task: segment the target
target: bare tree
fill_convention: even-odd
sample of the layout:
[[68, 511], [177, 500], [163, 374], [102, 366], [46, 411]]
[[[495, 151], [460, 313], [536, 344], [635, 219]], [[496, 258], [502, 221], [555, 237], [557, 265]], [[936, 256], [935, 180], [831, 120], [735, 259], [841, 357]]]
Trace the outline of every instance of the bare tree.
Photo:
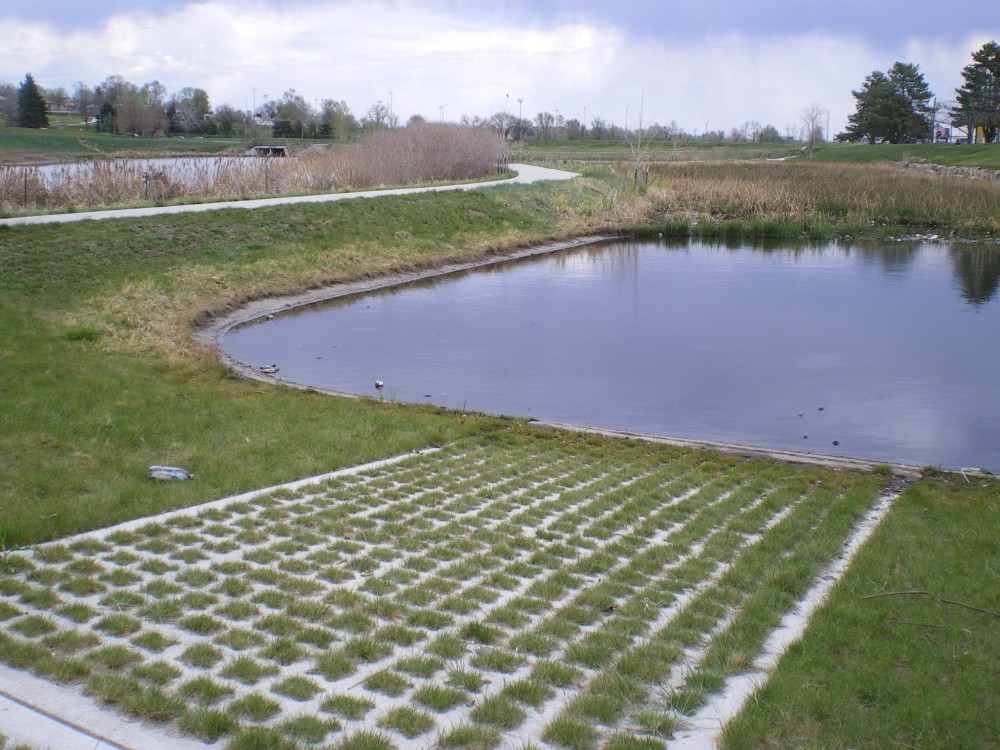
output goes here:
[[539, 139], [544, 140], [548, 140], [552, 138], [552, 133], [556, 123], [555, 117], [550, 112], [539, 112], [535, 118], [535, 122]]
[[48, 90], [46, 97], [53, 111], [63, 111], [66, 104], [69, 99], [66, 89], [62, 85]]
[[17, 104], [17, 89], [13, 84], [5, 83], [0, 85], [0, 119], [6, 124], [11, 126], [16, 122]]
[[85, 84], [81, 81], [76, 83], [74, 87], [73, 102], [76, 109], [80, 114], [85, 126], [89, 121], [89, 117], [93, 107], [94, 101], [94, 95], [92, 90]]
[[490, 125], [493, 129], [504, 142], [510, 140], [513, 127], [517, 118], [512, 113], [502, 112], [497, 112], [490, 117]]
[[644, 96], [640, 101], [637, 118], [631, 122], [626, 121], [626, 137], [634, 166], [634, 180], [637, 185], [641, 182], [645, 183], [648, 178], [649, 168], [649, 162], [658, 145], [654, 140], [653, 135], [644, 125]]
[[362, 120], [362, 125], [367, 132], [377, 131], [386, 128], [390, 127], [390, 114], [388, 105], [380, 100], [372, 104]]
[[827, 110], [817, 103], [814, 102], [800, 110], [800, 120], [803, 124], [804, 128], [809, 157], [812, 158], [813, 153], [816, 142], [824, 139], [823, 132], [824, 134], [823, 125], [824, 119], [827, 115]]

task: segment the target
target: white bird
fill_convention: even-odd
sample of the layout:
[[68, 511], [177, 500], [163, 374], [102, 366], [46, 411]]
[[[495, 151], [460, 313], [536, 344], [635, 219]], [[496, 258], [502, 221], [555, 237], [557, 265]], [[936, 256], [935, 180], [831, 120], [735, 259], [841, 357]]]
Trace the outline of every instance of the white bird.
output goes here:
[[383, 380], [375, 380], [375, 388], [378, 389], [382, 389], [384, 386]]

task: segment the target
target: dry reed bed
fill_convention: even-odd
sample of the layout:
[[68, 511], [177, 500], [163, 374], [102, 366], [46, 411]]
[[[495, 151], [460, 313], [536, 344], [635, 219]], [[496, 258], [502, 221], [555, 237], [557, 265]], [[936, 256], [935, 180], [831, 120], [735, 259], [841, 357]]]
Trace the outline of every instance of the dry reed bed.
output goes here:
[[491, 131], [447, 125], [430, 124], [374, 134], [354, 148], [305, 153], [295, 158], [256, 158], [222, 157], [194, 160], [179, 159], [171, 168], [146, 160], [100, 160], [49, 168], [0, 166], [0, 210], [14, 211], [29, 208], [110, 206], [191, 199], [230, 199], [261, 195], [363, 189], [374, 187], [440, 181], [463, 181], [490, 175], [506, 147]]
[[961, 178], [915, 173], [894, 165], [844, 165], [814, 164], [797, 161], [780, 163], [653, 165], [649, 195], [656, 212], [672, 217], [753, 222], [767, 219], [831, 233], [846, 231], [876, 235], [882, 227], [938, 231], [946, 235], [1000, 234], [1000, 184]]
[[486, 442], [468, 440], [424, 456], [330, 480], [323, 485], [194, 510], [117, 531], [96, 533], [10, 555], [0, 582], [0, 660], [84, 691], [129, 714], [169, 723], [210, 742], [221, 737], [276, 748], [283, 742], [365, 738], [383, 748], [420, 746], [520, 748], [528, 741], [584, 750], [612, 741], [653, 749], [731, 675], [749, 666], [770, 629], [838, 553], [852, 526], [874, 501], [879, 479], [798, 470], [651, 444], [512, 431]]

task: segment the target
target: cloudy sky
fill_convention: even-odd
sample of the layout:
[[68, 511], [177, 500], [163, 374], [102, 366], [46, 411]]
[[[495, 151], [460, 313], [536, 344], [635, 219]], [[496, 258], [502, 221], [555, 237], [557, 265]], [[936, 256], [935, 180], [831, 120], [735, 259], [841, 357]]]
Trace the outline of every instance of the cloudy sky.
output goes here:
[[644, 124], [675, 122], [689, 132], [728, 129], [748, 120], [776, 126], [782, 133], [800, 128], [800, 111], [815, 102], [829, 111], [832, 130], [838, 133], [854, 108], [852, 93], [872, 70], [887, 70], [896, 60], [919, 64], [931, 89], [943, 100], [950, 100], [973, 51], [1000, 35], [1000, 11], [993, 0], [659, 0], [134, 0], [4, 0], [0, 7], [0, 82], [19, 83], [29, 71], [42, 86], [72, 88], [78, 80], [92, 86], [115, 73], [138, 85], [158, 79], [170, 94], [188, 85], [207, 90], [213, 105], [227, 103], [241, 110], [293, 88], [310, 103], [327, 98], [342, 100], [360, 117], [374, 101], [388, 102], [403, 122], [414, 113], [431, 120], [506, 111], [532, 117], [541, 110], [580, 120], [598, 118], [635, 127], [641, 110]]

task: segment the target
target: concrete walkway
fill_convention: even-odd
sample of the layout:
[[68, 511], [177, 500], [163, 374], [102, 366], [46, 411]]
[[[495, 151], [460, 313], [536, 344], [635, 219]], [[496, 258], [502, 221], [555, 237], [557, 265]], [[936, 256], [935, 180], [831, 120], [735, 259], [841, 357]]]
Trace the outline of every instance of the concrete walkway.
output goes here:
[[153, 207], [132, 208], [17, 217], [0, 219], [0, 226], [63, 223], [87, 220], [100, 220], [143, 217], [231, 209], [253, 209], [265, 207], [309, 203], [321, 203], [342, 200], [457, 190], [472, 190], [512, 184], [529, 184], [542, 181], [565, 180], [577, 177], [577, 173], [522, 164], [511, 164], [509, 168], [516, 173], [516, 177], [455, 185], [445, 185], [298, 196]]

